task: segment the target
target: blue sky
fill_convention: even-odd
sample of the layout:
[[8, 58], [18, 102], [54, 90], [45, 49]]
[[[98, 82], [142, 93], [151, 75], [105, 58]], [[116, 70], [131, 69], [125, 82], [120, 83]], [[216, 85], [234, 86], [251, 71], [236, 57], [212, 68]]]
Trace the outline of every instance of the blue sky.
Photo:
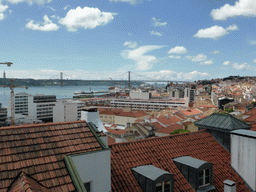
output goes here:
[[1, 72], [6, 71], [7, 77], [12, 78], [58, 78], [60, 72], [64, 72], [64, 78], [79, 79], [127, 79], [127, 71], [132, 71], [132, 79], [139, 79], [144, 77], [149, 79], [178, 80], [187, 80], [208, 79], [233, 75], [248, 75], [255, 76], [256, 62], [256, 36], [255, 32], [256, 6], [256, 0], [224, 0], [220, 1], [216, 0], [199, 1], [195, 0], [166, 1], [148, 0], [98, 0], [92, 1], [80, 0], [0, 0], [0, 62], [13, 62], [12, 68], [1, 64]]

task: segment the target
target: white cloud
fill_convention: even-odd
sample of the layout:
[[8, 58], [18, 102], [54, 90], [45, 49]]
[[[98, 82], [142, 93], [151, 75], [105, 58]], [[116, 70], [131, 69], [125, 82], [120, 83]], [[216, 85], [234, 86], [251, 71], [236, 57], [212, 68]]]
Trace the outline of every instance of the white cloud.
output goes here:
[[158, 61], [156, 57], [152, 55], [144, 55], [154, 50], [163, 48], [165, 46], [160, 46], [148, 45], [146, 46], [142, 46], [136, 49], [132, 50], [126, 50], [122, 51], [121, 56], [122, 54], [123, 58], [133, 60], [136, 62], [136, 69], [139, 70], [147, 70], [152, 68], [154, 63], [157, 63]]
[[151, 31], [151, 33], [149, 34], [153, 35], [162, 36], [163, 34], [159, 32], [155, 31]]
[[256, 63], [256, 59], [255, 60], [254, 58], [253, 63]]
[[52, 22], [48, 17], [46, 14], [44, 17], [44, 21], [41, 26], [39, 23], [35, 23], [33, 22], [35, 21], [31, 20], [26, 24], [26, 28], [34, 30], [47, 31], [57, 31], [59, 28], [60, 27], [53, 23]]
[[206, 38], [217, 39], [228, 34], [229, 34], [230, 31], [238, 30], [238, 28], [236, 24], [232, 25], [228, 26], [230, 27], [224, 28], [221, 26], [216, 25], [209, 28], [204, 29], [200, 29], [194, 36], [193, 34], [193, 37], [202, 38]]
[[233, 68], [238, 70], [249, 69], [252, 67], [246, 63], [244, 63], [240, 65], [236, 63], [232, 64], [232, 66]]
[[220, 51], [216, 50], [214, 51], [212, 51], [211, 54], [217, 54], [222, 53]]
[[182, 57], [180, 56], [170, 55], [169, 58], [173, 58], [178, 59]]
[[49, 3], [53, 0], [6, 0], [6, 1], [11, 3], [14, 4], [21, 3], [22, 2], [26, 2], [30, 4], [31, 6], [33, 3], [42, 4], [40, 5], [47, 3]]
[[226, 66], [231, 64], [230, 61], [226, 61], [222, 63], [224, 64], [222, 65], [226, 65]]
[[127, 46], [130, 48], [136, 48], [138, 44], [136, 41], [132, 42], [133, 41], [128, 41], [126, 42], [122, 45]]
[[187, 49], [183, 46], [177, 46], [173, 48], [171, 48], [168, 52], [168, 54], [174, 54], [172, 53], [181, 54], [187, 53]]
[[237, 63], [231, 63], [230, 61], [226, 61], [222, 63], [224, 64], [222, 65], [228, 66], [229, 65], [234, 69], [240, 70], [251, 69], [251, 66], [246, 63], [240, 64], [240, 65]]
[[154, 27], [155, 26], [166, 26], [167, 24], [167, 22], [163, 22], [161, 23], [159, 19], [157, 20], [154, 16], [152, 19]]
[[215, 59], [210, 59], [212, 60], [209, 60], [201, 62], [202, 65], [212, 65], [213, 64], [213, 60]]
[[65, 6], [63, 9], [65, 10], [69, 7], [71, 6], [69, 5]]
[[4, 13], [8, 8], [8, 6], [7, 5], [3, 5], [0, 0], [0, 20], [3, 20], [5, 18], [5, 14]]
[[250, 42], [253, 46], [254, 45], [256, 44], [256, 41], [254, 40]]
[[73, 9], [69, 10], [65, 17], [59, 20], [59, 23], [66, 26], [68, 30], [72, 32], [77, 31], [78, 28], [91, 29], [92, 29], [98, 26], [104, 25], [108, 23], [115, 18], [113, 17], [114, 13], [107, 12], [103, 12], [101, 11], [97, 8], [84, 7], [83, 9], [80, 7], [75, 8], [77, 9]]
[[201, 62], [206, 60], [207, 58], [207, 56], [202, 53], [199, 54], [195, 56], [186, 56], [185, 58], [194, 62]]
[[137, 3], [143, 0], [109, 0], [112, 2], [126, 2], [132, 4], [132, 5]]
[[240, 0], [234, 3], [236, 4], [233, 6], [229, 4], [226, 4], [222, 7], [218, 9], [213, 9], [210, 14], [213, 19], [216, 20], [225, 20], [230, 17], [241, 16], [250, 16], [255, 17], [256, 15], [256, 1], [254, 0]]

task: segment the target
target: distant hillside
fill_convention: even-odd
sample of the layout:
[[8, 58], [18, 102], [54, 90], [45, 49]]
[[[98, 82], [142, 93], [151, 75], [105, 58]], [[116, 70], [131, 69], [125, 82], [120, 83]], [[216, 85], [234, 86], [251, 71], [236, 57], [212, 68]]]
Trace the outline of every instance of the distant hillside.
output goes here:
[[[60, 80], [40, 79], [39, 80], [33, 79], [13, 79], [14, 86], [26, 86], [30, 87], [31, 86], [60, 86], [61, 84]], [[98, 80], [63, 80], [64, 87], [65, 86], [115, 86], [115, 85], [112, 81]], [[3, 86], [10, 85], [10, 79], [6, 78], [0, 78], [0, 87], [1, 85]], [[122, 86], [126, 86], [128, 85], [128, 81], [115, 81], [115, 83], [120, 85]], [[133, 82], [132, 80], [131, 85], [132, 86], [136, 86], [141, 84], [144, 82], [137, 82], [139, 81]]]

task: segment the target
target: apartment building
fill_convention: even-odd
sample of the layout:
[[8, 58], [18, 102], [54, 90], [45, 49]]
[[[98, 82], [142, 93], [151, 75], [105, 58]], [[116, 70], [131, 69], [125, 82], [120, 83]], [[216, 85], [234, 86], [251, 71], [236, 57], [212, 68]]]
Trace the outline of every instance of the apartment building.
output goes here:
[[0, 105], [0, 127], [3, 126], [7, 125], [6, 124], [7, 116], [7, 108], [3, 108], [1, 102]]
[[110, 101], [110, 106], [114, 108], [130, 108], [136, 110], [158, 110], [167, 108], [172, 107], [177, 107], [181, 106], [184, 107], [188, 107], [189, 101], [189, 99], [187, 98], [173, 98], [175, 99], [163, 100], [144, 99], [114, 99]]
[[[14, 108], [15, 114], [20, 114], [27, 115], [35, 119], [41, 120], [44, 122], [52, 122], [53, 120], [53, 107], [55, 106], [56, 102], [56, 96], [54, 95], [46, 95], [40, 94], [34, 95], [26, 93], [16, 93], [14, 97]], [[8, 116], [10, 116], [10, 109], [8, 112]]]
[[81, 111], [84, 106], [85, 108], [85, 102], [80, 101], [66, 100], [58, 100], [53, 108], [53, 122], [63, 122], [80, 120], [81, 118]]

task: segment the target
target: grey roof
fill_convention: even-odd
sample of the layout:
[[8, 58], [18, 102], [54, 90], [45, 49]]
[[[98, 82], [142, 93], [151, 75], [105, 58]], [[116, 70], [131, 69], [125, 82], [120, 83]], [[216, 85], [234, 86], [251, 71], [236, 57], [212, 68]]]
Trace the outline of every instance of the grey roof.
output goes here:
[[192, 167], [197, 169], [202, 165], [206, 163], [208, 163], [208, 162], [198, 159], [188, 156], [181, 156], [183, 157], [179, 157], [172, 160], [175, 162], [176, 162]]
[[203, 119], [202, 119], [195, 122], [195, 124], [197, 127], [211, 129], [211, 128], [216, 129], [221, 129], [225, 130], [230, 131], [238, 129], [250, 129], [251, 126], [240, 120], [231, 115], [227, 114], [221, 114], [215, 113]]
[[246, 130], [245, 130], [239, 129], [241, 130], [236, 130], [231, 132], [231, 134], [239, 135], [244, 136], [256, 138], [256, 131]]
[[168, 174], [170, 175], [171, 173], [165, 171], [152, 165], [143, 165], [145, 166], [141, 166], [134, 168], [131, 169], [134, 171], [135, 171], [140, 174], [150, 179], [155, 181], [157, 178], [164, 174]]

